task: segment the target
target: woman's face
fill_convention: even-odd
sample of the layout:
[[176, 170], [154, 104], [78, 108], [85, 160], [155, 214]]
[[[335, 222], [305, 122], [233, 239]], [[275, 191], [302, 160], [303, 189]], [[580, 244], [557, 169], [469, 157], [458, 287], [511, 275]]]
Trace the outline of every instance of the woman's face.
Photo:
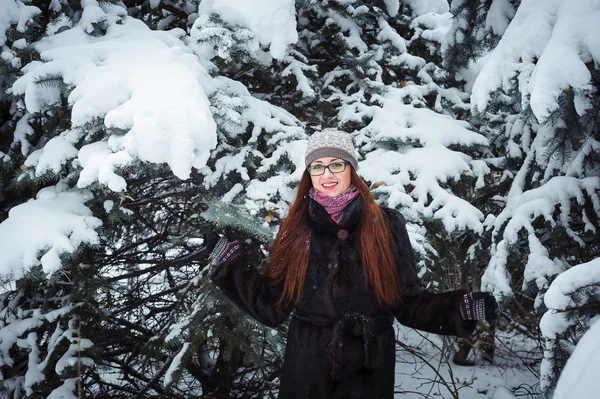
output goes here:
[[[319, 192], [331, 197], [337, 197], [344, 193], [351, 183], [351, 170], [352, 166], [348, 163], [344, 171], [339, 173], [333, 173], [327, 168], [322, 175], [314, 176], [310, 175], [313, 187]], [[343, 159], [327, 157], [323, 157], [316, 160], [309, 165], [311, 166], [320, 165], [327, 166], [332, 164], [345, 162]]]

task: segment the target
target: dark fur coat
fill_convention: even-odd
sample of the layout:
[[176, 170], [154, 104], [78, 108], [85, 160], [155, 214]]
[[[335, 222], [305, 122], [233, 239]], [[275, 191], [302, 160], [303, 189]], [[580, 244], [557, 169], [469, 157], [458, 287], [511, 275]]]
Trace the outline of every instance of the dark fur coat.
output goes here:
[[365, 285], [365, 278], [358, 252], [355, 232], [363, 209], [363, 203], [360, 195], [347, 206], [338, 226], [321, 206], [311, 199], [309, 209], [312, 225], [312, 237], [310, 247], [310, 259], [301, 300], [294, 306], [279, 308], [274, 306], [279, 294], [252, 268], [246, 266], [243, 257], [214, 271], [212, 277], [216, 285], [238, 306], [260, 322], [269, 326], [277, 326], [292, 315], [288, 333], [285, 357], [281, 373], [279, 399], [331, 398], [366, 399], [393, 399], [395, 364], [395, 337], [392, 325], [395, 317], [401, 324], [428, 332], [447, 335], [468, 336], [475, 327], [475, 322], [463, 321], [459, 313], [459, 301], [465, 290], [435, 294], [425, 291], [418, 277], [404, 218], [399, 212], [385, 208], [393, 237], [395, 256], [403, 292], [403, 303], [395, 308], [383, 307], [379, 304], [373, 291]]

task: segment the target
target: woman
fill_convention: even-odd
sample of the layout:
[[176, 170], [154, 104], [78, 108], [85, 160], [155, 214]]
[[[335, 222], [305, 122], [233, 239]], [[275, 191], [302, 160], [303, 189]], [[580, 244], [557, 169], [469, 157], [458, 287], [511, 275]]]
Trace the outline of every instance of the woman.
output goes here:
[[274, 327], [285, 321], [291, 312], [292, 316], [289, 328], [285, 357], [281, 372], [279, 399], [329, 398], [394, 398], [395, 337], [392, 325], [395, 317], [400, 323], [423, 331], [449, 335], [468, 336], [474, 328], [477, 320], [495, 318], [496, 303], [491, 295], [484, 293], [471, 293], [461, 290], [438, 294], [425, 291], [417, 275], [412, 251], [403, 216], [395, 210], [380, 207], [366, 185], [356, 173], [357, 161], [351, 135], [328, 128], [309, 137], [305, 160], [307, 169], [301, 179], [296, 197], [274, 243], [265, 274], [261, 275], [247, 266], [239, 243], [221, 239], [214, 248], [212, 257], [215, 268], [212, 275], [213, 281], [234, 303], [261, 323]]

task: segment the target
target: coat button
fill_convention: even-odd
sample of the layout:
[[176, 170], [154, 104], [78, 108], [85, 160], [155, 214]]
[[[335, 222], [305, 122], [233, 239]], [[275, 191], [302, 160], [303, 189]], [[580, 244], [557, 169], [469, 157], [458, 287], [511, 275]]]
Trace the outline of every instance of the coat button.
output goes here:
[[340, 240], [346, 240], [348, 236], [348, 231], [344, 229], [342, 229], [338, 231], [337, 236]]

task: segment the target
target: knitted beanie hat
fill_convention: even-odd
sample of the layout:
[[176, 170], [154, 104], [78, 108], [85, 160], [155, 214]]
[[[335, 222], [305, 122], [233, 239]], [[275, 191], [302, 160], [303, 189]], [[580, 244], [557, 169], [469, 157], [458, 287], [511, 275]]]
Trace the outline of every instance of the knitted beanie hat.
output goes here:
[[318, 159], [324, 157], [330, 157], [342, 159], [349, 162], [356, 171], [358, 164], [352, 136], [348, 133], [330, 128], [313, 133], [309, 138], [305, 158], [305, 164], [306, 166]]

